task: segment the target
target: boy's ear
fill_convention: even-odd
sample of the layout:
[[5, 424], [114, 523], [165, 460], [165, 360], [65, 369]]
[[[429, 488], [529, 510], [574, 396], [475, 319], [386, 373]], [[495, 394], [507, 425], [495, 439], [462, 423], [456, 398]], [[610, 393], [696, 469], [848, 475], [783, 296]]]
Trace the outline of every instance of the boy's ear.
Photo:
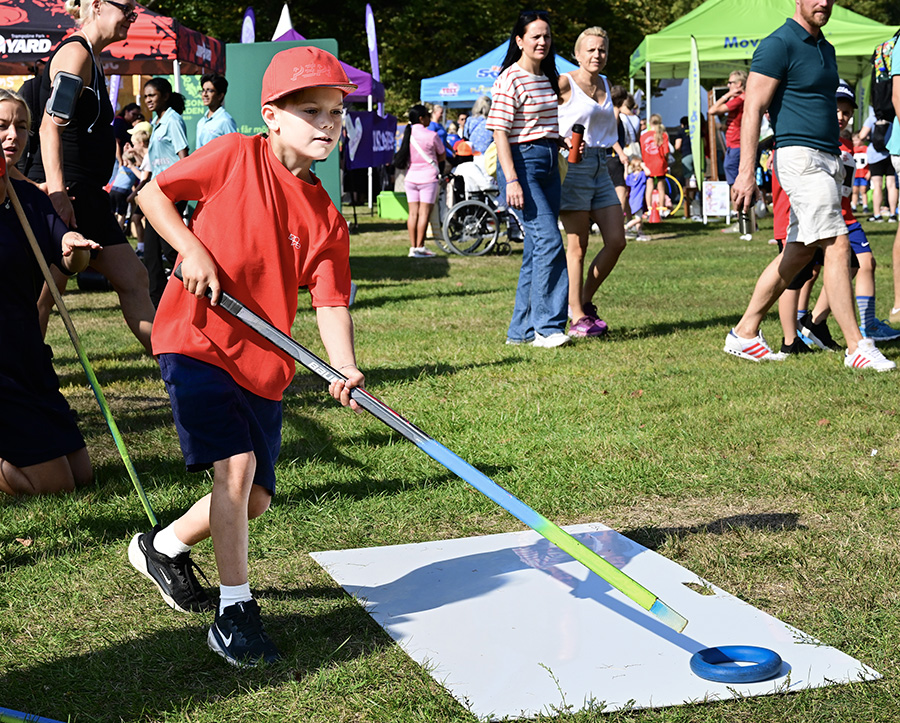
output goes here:
[[277, 131], [279, 128], [279, 124], [277, 116], [277, 110], [274, 105], [267, 103], [261, 107], [261, 115], [266, 125], [270, 131]]

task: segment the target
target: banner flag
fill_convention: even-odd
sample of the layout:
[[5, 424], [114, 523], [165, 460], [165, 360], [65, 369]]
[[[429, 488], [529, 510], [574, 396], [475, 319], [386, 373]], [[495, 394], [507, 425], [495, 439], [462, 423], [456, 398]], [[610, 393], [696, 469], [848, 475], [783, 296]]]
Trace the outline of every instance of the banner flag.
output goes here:
[[395, 138], [397, 123], [397, 118], [391, 115], [383, 118], [373, 111], [351, 112], [345, 114], [345, 167], [349, 169], [367, 168], [390, 164], [392, 162], [395, 150]]
[[691, 57], [689, 75], [689, 95], [688, 108], [689, 128], [697, 187], [701, 188], [704, 176], [704, 169], [703, 165], [704, 155], [701, 125], [701, 114], [699, 60], [698, 48], [695, 37], [691, 35]]
[[241, 29], [241, 43], [255, 43], [255, 27], [256, 23], [255, 18], [255, 14], [253, 8], [248, 6], [244, 14]]

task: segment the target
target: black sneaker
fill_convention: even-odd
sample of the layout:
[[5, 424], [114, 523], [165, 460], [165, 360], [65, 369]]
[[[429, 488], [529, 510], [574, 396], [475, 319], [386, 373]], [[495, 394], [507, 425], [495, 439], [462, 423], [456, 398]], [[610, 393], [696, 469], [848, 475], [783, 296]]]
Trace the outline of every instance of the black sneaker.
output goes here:
[[146, 533], [139, 533], [132, 539], [128, 549], [129, 560], [133, 566], [155, 584], [166, 603], [174, 609], [183, 612], [202, 612], [214, 610], [213, 603], [202, 588], [193, 571], [195, 569], [207, 580], [188, 552], [183, 553], [173, 558], [159, 553], [153, 546], [156, 530]]
[[826, 322], [824, 321], [817, 324], [813, 323], [811, 313], [808, 311], [798, 323], [799, 331], [803, 334], [818, 347], [823, 350], [836, 351], [842, 349], [832, 338]]
[[783, 338], [780, 353], [784, 355], [811, 353], [814, 351], [804, 343], [799, 337], [795, 337], [793, 342], [789, 345], [785, 344]]
[[271, 663], [278, 661], [282, 655], [263, 629], [260, 617], [260, 609], [258, 603], [252, 600], [241, 602], [226, 607], [222, 613], [217, 612], [215, 622], [211, 627], [208, 634], [208, 644], [211, 650], [222, 656], [229, 664], [239, 668], [254, 667], [261, 661]]

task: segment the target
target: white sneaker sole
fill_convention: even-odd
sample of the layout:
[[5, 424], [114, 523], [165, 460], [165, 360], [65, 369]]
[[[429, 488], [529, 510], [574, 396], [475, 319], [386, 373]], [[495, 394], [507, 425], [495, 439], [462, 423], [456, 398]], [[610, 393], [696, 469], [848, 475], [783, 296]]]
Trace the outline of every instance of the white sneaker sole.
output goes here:
[[139, 572], [149, 579], [154, 585], [167, 605], [174, 610], [184, 613], [191, 614], [192, 611], [182, 608], [162, 589], [157, 581], [152, 576], [148, 570], [146, 562], [146, 557], [140, 548], [138, 541], [140, 533], [133, 537], [128, 547], [128, 558], [132, 566]]
[[723, 347], [723, 351], [728, 354], [754, 362], [773, 361], [783, 361], [785, 357], [777, 357], [774, 352], [760, 358], [754, 357], [741, 351], [729, 348], [728, 346]]

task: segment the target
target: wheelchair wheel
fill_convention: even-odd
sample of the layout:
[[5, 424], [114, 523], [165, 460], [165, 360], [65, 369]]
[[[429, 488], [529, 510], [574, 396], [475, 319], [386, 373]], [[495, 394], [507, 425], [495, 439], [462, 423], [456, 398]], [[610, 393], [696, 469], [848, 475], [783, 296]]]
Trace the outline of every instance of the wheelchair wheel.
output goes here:
[[486, 204], [480, 201], [466, 200], [457, 204], [448, 212], [443, 225], [444, 239], [454, 252], [466, 256], [480, 256], [490, 251], [497, 241], [499, 234], [499, 220], [495, 212]]
[[448, 176], [440, 180], [440, 189], [436, 204], [440, 227], [434, 231], [434, 240], [437, 246], [447, 254], [451, 254], [455, 252], [447, 243], [443, 234], [444, 225], [450, 209], [447, 205], [447, 196], [450, 192], [449, 185], [452, 181], [452, 177]]

